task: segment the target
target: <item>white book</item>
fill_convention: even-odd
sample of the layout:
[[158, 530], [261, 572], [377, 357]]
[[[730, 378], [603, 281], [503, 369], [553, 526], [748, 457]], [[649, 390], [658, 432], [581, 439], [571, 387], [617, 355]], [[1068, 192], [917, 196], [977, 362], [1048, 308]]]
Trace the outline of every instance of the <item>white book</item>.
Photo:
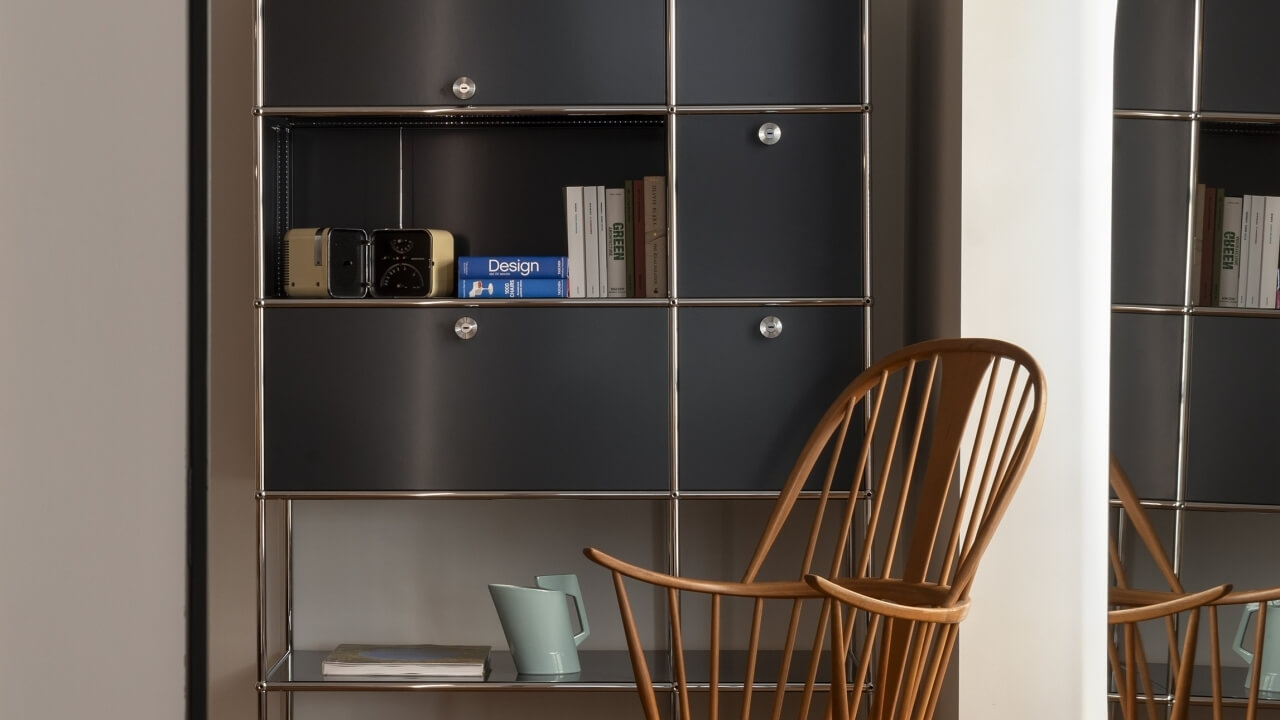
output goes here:
[[1203, 237], [1203, 218], [1205, 194], [1206, 190], [1204, 184], [1197, 184], [1194, 195], [1192, 230], [1192, 243], [1189, 285], [1192, 304], [1198, 304], [1200, 281], [1204, 271], [1202, 267]]
[[1265, 202], [1265, 196], [1248, 196], [1253, 199], [1250, 206], [1250, 231], [1248, 243], [1248, 258], [1247, 265], [1248, 275], [1246, 283], [1246, 307], [1256, 308], [1260, 307], [1260, 284], [1261, 280], [1263, 225]]
[[597, 255], [599, 278], [599, 297], [608, 297], [608, 260], [610, 249], [610, 232], [607, 218], [606, 197], [606, 188], [602, 186], [595, 186], [597, 227], [597, 234], [599, 251]]
[[1238, 259], [1239, 269], [1238, 274], [1237, 307], [1248, 307], [1248, 288], [1249, 266], [1252, 219], [1252, 202], [1253, 196], [1245, 195], [1242, 199], [1242, 228], [1238, 243]]
[[1239, 241], [1241, 232], [1243, 197], [1223, 197], [1221, 232], [1219, 240], [1219, 296], [1218, 305], [1226, 307], [1239, 307], [1239, 269], [1240, 246]]
[[664, 297], [668, 296], [667, 266], [666, 185], [664, 176], [646, 176], [643, 180], [644, 215], [645, 283], [645, 297]]
[[569, 297], [585, 297], [585, 276], [583, 190], [582, 186], [570, 186], [565, 188], [565, 201], [566, 217]]
[[584, 230], [585, 297], [592, 298], [600, 297], [599, 251], [597, 212], [594, 186], [583, 186], [583, 190]]
[[625, 212], [625, 197], [626, 191], [622, 188], [607, 188], [605, 192], [606, 220], [609, 240], [607, 258], [607, 297], [627, 297], [627, 281], [626, 258], [627, 248], [625, 228], [626, 221]]
[[1276, 227], [1277, 218], [1280, 217], [1280, 196], [1268, 196], [1265, 201], [1262, 252], [1259, 304], [1261, 308], [1275, 309], [1277, 305], [1277, 268], [1280, 263], [1280, 228]]

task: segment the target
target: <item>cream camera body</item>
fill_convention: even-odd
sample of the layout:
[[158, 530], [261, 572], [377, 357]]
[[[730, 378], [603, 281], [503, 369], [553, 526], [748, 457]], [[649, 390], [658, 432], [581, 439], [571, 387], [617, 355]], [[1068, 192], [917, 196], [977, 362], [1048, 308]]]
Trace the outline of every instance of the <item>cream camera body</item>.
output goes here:
[[343, 228], [296, 228], [288, 231], [285, 236], [284, 292], [286, 296], [300, 298], [361, 298], [366, 295], [368, 284], [367, 274], [368, 236], [363, 230]]

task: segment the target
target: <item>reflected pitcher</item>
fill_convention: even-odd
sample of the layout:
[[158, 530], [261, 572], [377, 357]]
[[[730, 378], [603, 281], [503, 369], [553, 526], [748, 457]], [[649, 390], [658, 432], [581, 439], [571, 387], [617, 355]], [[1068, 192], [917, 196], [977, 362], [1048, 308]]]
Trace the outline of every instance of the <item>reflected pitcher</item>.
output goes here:
[[1263, 633], [1261, 657], [1255, 658], [1252, 642], [1250, 649], [1244, 646], [1245, 631], [1251, 615], [1259, 611], [1259, 603], [1247, 603], [1234, 639], [1233, 649], [1242, 658], [1250, 663], [1249, 672], [1246, 676], [1244, 686], [1247, 691], [1250, 687], [1250, 681], [1255, 663], [1260, 663], [1258, 687], [1258, 697], [1265, 699], [1280, 699], [1280, 600], [1274, 600], [1267, 603], [1263, 627], [1258, 628], [1257, 632]]

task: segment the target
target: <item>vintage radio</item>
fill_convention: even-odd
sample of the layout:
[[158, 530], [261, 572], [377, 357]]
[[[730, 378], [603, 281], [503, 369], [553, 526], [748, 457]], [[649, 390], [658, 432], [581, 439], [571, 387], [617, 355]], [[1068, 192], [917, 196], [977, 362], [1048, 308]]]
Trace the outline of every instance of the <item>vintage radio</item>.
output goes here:
[[370, 234], [371, 258], [370, 290], [373, 296], [385, 298], [408, 297], [438, 297], [452, 295], [456, 290], [453, 279], [455, 259], [454, 237], [450, 232], [437, 229], [377, 229]]
[[288, 231], [285, 236], [284, 292], [287, 297], [308, 298], [360, 298], [366, 295], [368, 283], [367, 274], [368, 237], [364, 230], [343, 228], [296, 228]]

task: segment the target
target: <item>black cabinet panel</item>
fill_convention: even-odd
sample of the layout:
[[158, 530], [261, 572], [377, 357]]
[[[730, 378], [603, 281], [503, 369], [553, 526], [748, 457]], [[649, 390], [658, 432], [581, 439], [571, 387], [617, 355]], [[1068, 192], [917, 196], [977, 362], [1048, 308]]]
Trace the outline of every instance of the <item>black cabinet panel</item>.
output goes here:
[[[765, 115], [699, 115], [677, 119], [678, 184], [678, 254], [679, 292], [682, 297], [857, 297], [863, 293], [861, 127], [863, 118], [857, 114]], [[761, 124], [773, 122], [781, 127], [781, 139], [774, 145], [764, 145], [757, 136]]]
[[[665, 104], [665, 2], [661, 0], [543, 0], [539, 2], [508, 2], [504, 0], [267, 0], [263, 3], [264, 63], [264, 101], [267, 106], [525, 105]], [[476, 83], [474, 97], [459, 101], [452, 92], [453, 81], [466, 75]]]
[[288, 185], [290, 201], [287, 227], [346, 227], [369, 229], [398, 226], [400, 209], [399, 139], [397, 129], [341, 129], [294, 127], [289, 131], [292, 138], [290, 179]]
[[1276, 51], [1276, 28], [1280, 26], [1280, 3], [1251, 0], [1204, 0], [1201, 109], [1207, 111], [1280, 113], [1280, 84], [1266, 80], [1280, 75], [1280, 52]]
[[1124, 468], [1140, 497], [1151, 499], [1176, 499], [1180, 408], [1183, 316], [1113, 313], [1112, 318], [1111, 353], [1111, 451]]
[[1280, 351], [1280, 321], [1274, 318], [1200, 317], [1193, 321], [1186, 500], [1199, 501], [1280, 504], [1280, 483], [1275, 482], [1280, 463], [1275, 417], [1280, 404], [1280, 386], [1276, 376]]
[[406, 190], [409, 225], [452, 230], [462, 247], [474, 255], [563, 254], [567, 252], [563, 187], [574, 185], [601, 185], [622, 189], [626, 180], [666, 173], [666, 124], [658, 118], [617, 118], [606, 121], [550, 119], [522, 124], [470, 125], [464, 122], [450, 126], [406, 128]]
[[[268, 490], [574, 490], [667, 489], [669, 482], [669, 415], [668, 312], [662, 308], [501, 308], [272, 308], [264, 311], [264, 371], [265, 485]], [[456, 336], [453, 324], [465, 314], [478, 322], [478, 333], [467, 341]]]
[[283, 296], [283, 236], [289, 229], [297, 227], [342, 227], [369, 230], [382, 227], [396, 227], [400, 221], [399, 132], [394, 128], [345, 127], [341, 128], [298, 127], [278, 118], [266, 126], [263, 141], [263, 215], [265, 248], [266, 294], [270, 297]]
[[[778, 490], [813, 428], [833, 400], [864, 366], [861, 307], [770, 307], [760, 308], [684, 307], [679, 312], [679, 486], [685, 490]], [[784, 328], [778, 338], [766, 339], [759, 331], [760, 320], [771, 315], [781, 319]]]
[[845, 0], [796, 0], [782, 4], [745, 0], [680, 0], [676, 5], [677, 100], [682, 104], [854, 104], [862, 101], [861, 71], [862, 4]]
[[1140, 119], [1119, 119], [1114, 122], [1112, 299], [1116, 303], [1181, 305], [1185, 297], [1185, 290], [1189, 189], [1191, 126], [1189, 122]]
[[1196, 8], [1195, 0], [1119, 0], [1117, 11], [1115, 47], [1114, 99], [1115, 107], [1122, 109], [1173, 110], [1188, 111], [1192, 110], [1192, 83], [1194, 31]]
[[1210, 186], [1224, 188], [1227, 195], [1280, 195], [1280, 131], [1278, 127], [1234, 124], [1204, 124], [1200, 136], [1199, 161], [1198, 169], [1199, 181]]

